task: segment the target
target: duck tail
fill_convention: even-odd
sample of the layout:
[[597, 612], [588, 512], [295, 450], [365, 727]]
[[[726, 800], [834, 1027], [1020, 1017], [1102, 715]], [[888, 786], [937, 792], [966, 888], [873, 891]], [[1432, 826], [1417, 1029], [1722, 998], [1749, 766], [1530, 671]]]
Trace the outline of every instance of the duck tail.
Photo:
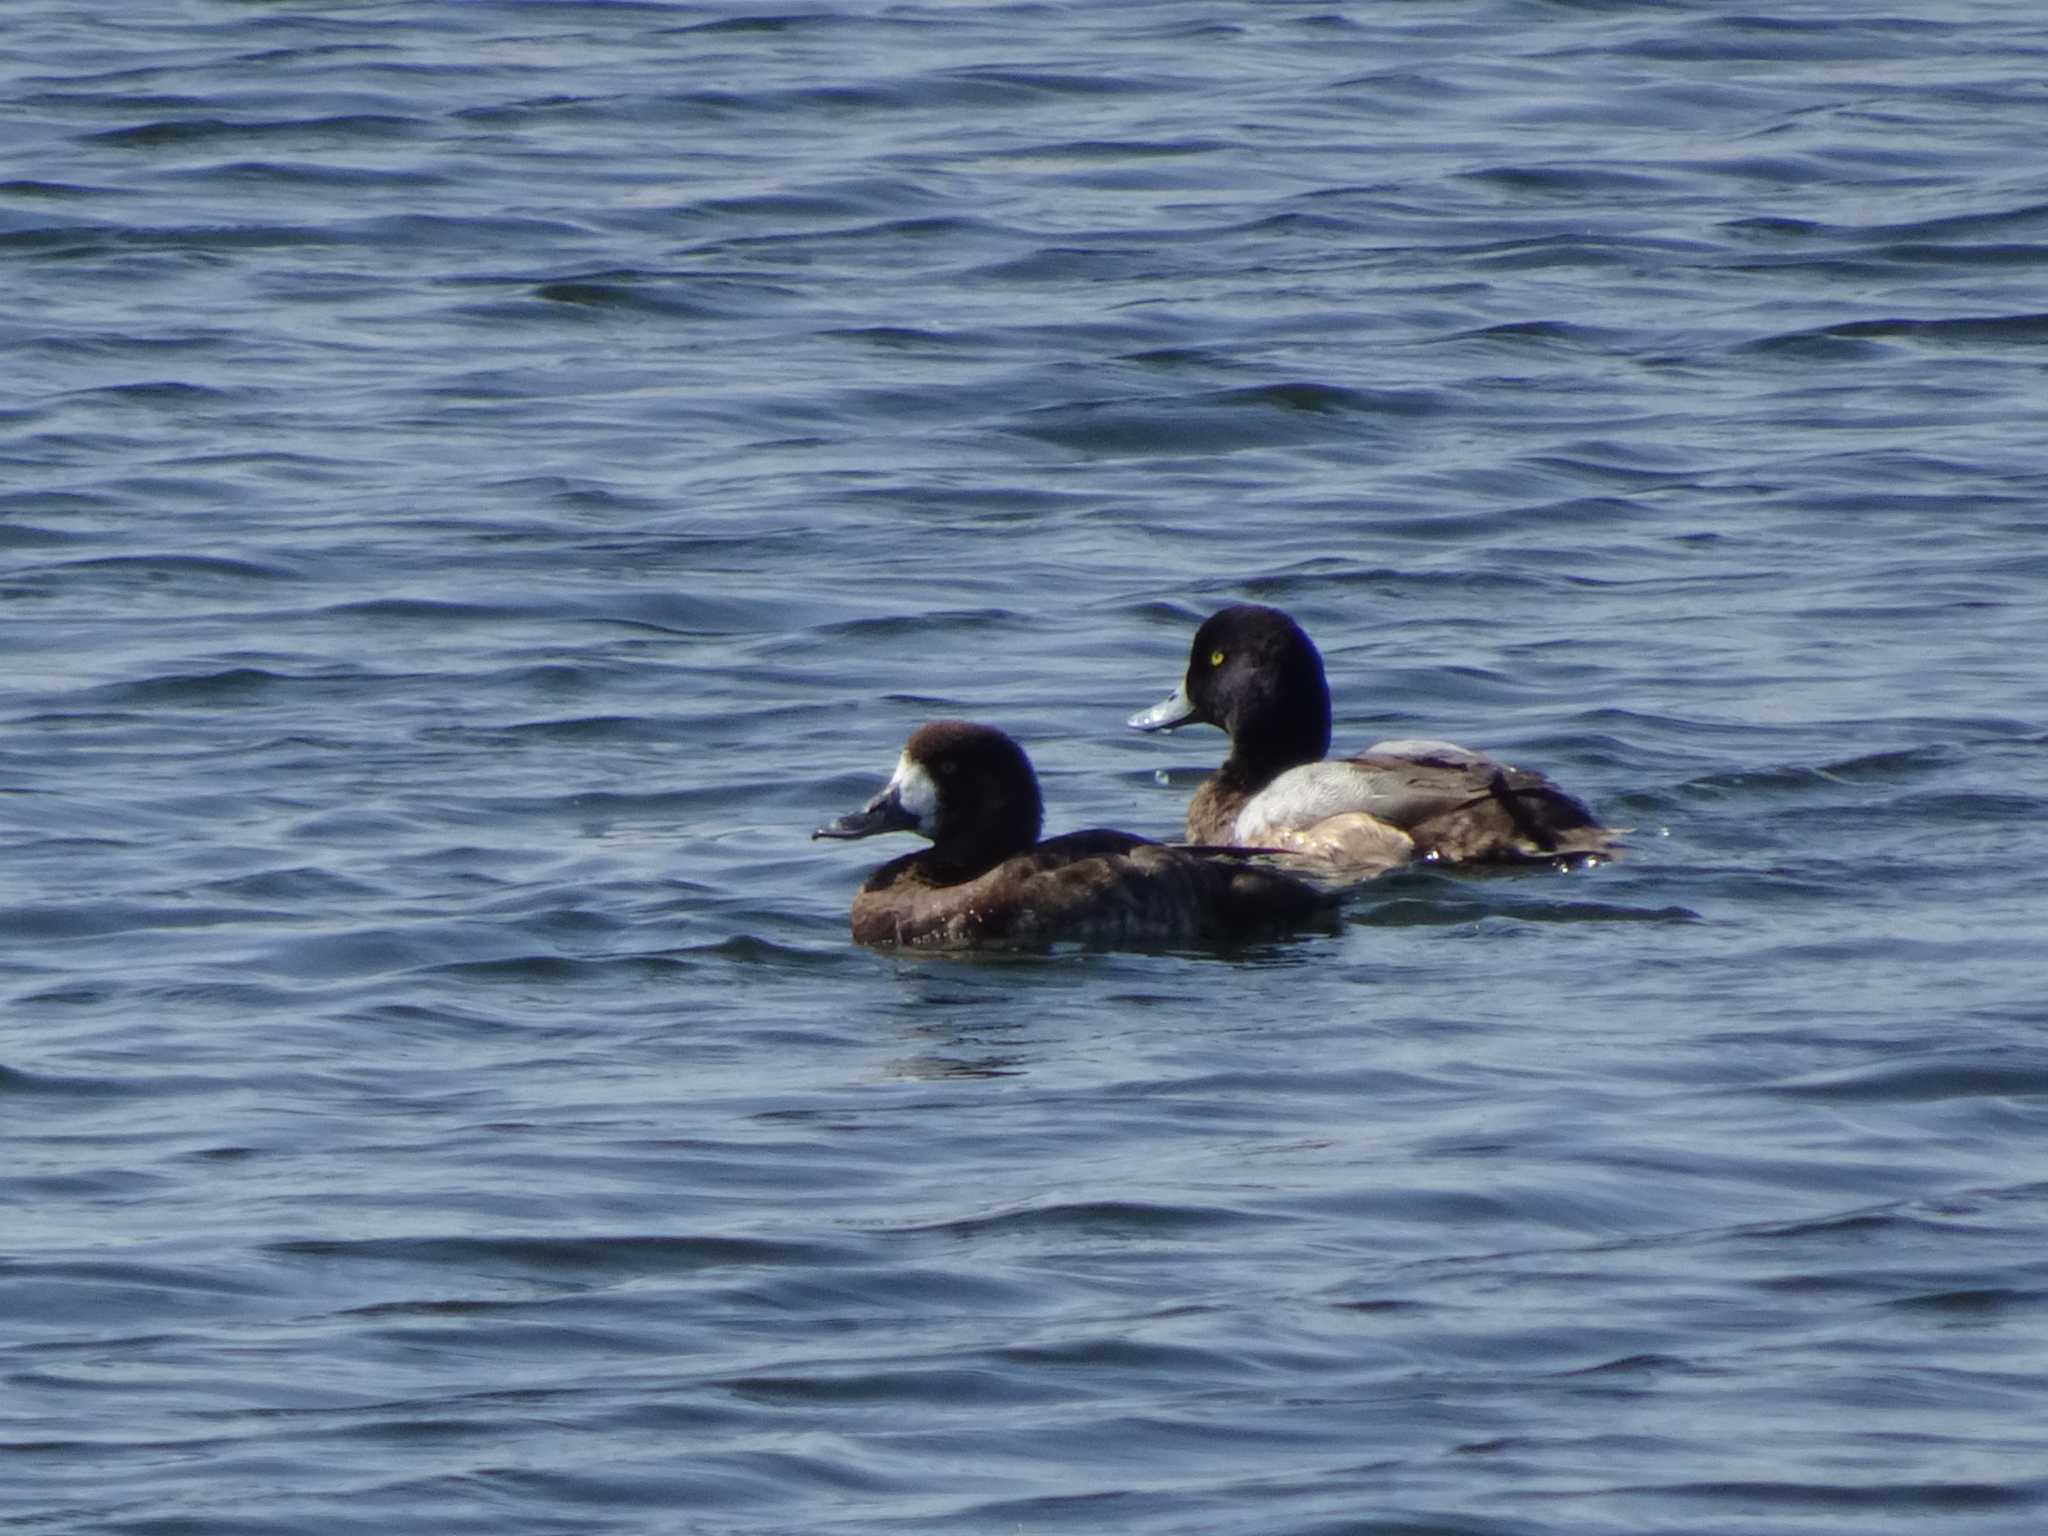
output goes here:
[[1544, 786], [1526, 786], [1519, 790], [1512, 785], [1504, 771], [1496, 768], [1488, 782], [1488, 793], [1502, 808], [1514, 825], [1518, 834], [1527, 839], [1545, 854], [1555, 853], [1560, 845], [1557, 833], [1529, 802], [1530, 797], [1544, 798]]

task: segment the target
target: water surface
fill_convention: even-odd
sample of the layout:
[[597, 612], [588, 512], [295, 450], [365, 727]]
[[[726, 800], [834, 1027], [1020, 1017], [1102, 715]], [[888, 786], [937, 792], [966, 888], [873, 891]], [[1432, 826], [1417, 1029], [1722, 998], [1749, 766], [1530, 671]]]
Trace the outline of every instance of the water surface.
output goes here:
[[[0, 251], [9, 297], [0, 403], [0, 1202], [0, 1523], [89, 1532], [1100, 1532], [1261, 1536], [2018, 1531], [2044, 1519], [2048, 1075], [2043, 988], [2048, 188], [2039, 150], [2048, 25], [2026, 4], [1918, 2], [1863, 16], [1804, 0], [1751, 15], [1708, 4], [733, 6], [384, 0], [318, 12], [201, 0], [89, 16], [56, 0], [15, 0], [0, 38]], [[1627, 861], [1565, 876], [1400, 875], [1354, 898], [1338, 931], [1233, 954], [904, 959], [851, 948], [845, 907], [884, 846], [810, 844], [807, 831], [874, 791], [917, 722], [957, 714], [1002, 724], [1034, 754], [1055, 829], [1102, 824], [1167, 836], [1222, 739], [1121, 729], [1173, 682], [1201, 616], [1246, 598], [1289, 608], [1327, 652], [1341, 744], [1441, 735], [1547, 769], [1634, 833]]]

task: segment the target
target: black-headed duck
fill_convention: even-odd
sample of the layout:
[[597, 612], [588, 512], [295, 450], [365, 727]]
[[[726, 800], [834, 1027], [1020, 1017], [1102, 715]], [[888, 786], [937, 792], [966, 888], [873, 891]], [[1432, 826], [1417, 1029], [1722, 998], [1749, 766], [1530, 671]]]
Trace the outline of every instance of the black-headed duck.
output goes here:
[[1540, 773], [1513, 767], [1452, 743], [1430, 740], [1384, 740], [1347, 759], [1326, 760], [1331, 734], [1330, 701], [1322, 657], [1291, 617], [1271, 607], [1240, 604], [1212, 614], [1194, 635], [1184, 682], [1170, 697], [1127, 722], [1136, 730], [1153, 731], [1194, 723], [1217, 725], [1230, 736], [1230, 751], [1218, 772], [1199, 787], [1188, 808], [1185, 833], [1191, 843], [1275, 848], [1314, 855], [1362, 871], [1426, 859], [1454, 862], [1524, 862], [1611, 855], [1616, 838], [1583, 804]]
[[1044, 810], [1036, 777], [1022, 748], [1002, 731], [958, 720], [926, 723], [910, 736], [890, 782], [864, 806], [812, 834], [819, 838], [855, 839], [898, 830], [922, 833], [933, 846], [884, 864], [864, 882], [851, 905], [852, 938], [863, 945], [964, 949], [1036, 949], [1062, 942], [1137, 948], [1227, 944], [1285, 933], [1332, 911], [1333, 898], [1309, 885], [1221, 850], [1201, 851], [1166, 846], [1128, 833], [1096, 829], [1039, 840]]

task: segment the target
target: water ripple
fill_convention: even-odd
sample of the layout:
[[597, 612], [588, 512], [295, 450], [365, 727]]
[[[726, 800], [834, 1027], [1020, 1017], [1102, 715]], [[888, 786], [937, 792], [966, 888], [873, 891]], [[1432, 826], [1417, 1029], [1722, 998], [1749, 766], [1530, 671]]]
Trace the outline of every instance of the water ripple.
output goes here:
[[[1597, 1530], [2022, 1528], [2042, 1504], [2043, 1070], [2042, 593], [2040, 25], [2016, 6], [1959, 17], [1662, 5], [686, 10], [643, 2], [154, 12], [14, 0], [0, 44], [15, 170], [0, 185], [11, 387], [0, 400], [0, 879], [0, 1189], [11, 1236], [0, 1270], [0, 1523], [93, 1531], [576, 1530], [879, 1531], [1542, 1535]], [[1585, 871], [1410, 871], [1355, 892], [1329, 932], [1238, 952], [948, 960], [852, 947], [846, 905], [870, 860], [807, 837], [875, 788], [912, 727], [937, 713], [991, 719], [1027, 743], [1055, 830], [1104, 824], [1169, 838], [1226, 743], [1206, 726], [1164, 741], [1121, 725], [1180, 676], [1202, 617], [1246, 599], [1294, 611], [1324, 648], [1340, 751], [1398, 735], [1462, 740], [1548, 771], [1629, 833], [1626, 858]]]

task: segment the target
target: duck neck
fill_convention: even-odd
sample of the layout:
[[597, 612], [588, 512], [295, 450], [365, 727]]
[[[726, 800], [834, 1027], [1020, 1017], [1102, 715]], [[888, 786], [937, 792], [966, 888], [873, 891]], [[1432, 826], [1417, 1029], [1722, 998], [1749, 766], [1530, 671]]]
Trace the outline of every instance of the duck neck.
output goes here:
[[1231, 750], [1216, 777], [1227, 787], [1253, 793], [1290, 768], [1321, 760], [1327, 753], [1331, 734], [1326, 707], [1322, 714], [1267, 721], [1260, 730], [1233, 735]]
[[1010, 858], [1030, 850], [1037, 843], [1042, 825], [1042, 806], [1034, 784], [1007, 795], [993, 795], [968, 817], [949, 817], [942, 821], [932, 847], [921, 858], [922, 867], [939, 883], [956, 883], [977, 878]]
[[954, 840], [941, 844], [935, 844], [918, 856], [918, 863], [925, 876], [934, 884], [953, 885], [977, 879], [1023, 849], [982, 843]]

